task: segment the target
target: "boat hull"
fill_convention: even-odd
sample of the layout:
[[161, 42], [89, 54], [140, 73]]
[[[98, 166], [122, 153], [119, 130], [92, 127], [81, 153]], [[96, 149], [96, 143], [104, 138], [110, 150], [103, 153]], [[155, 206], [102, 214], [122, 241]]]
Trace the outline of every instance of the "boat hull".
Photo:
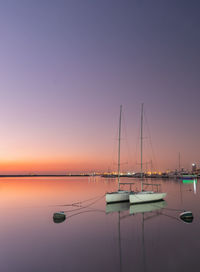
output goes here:
[[145, 192], [131, 193], [129, 196], [129, 198], [130, 204], [145, 203], [149, 202], [153, 202], [161, 200], [165, 198], [166, 197], [166, 193], [158, 193], [150, 191], [149, 192], [143, 191]]
[[177, 177], [178, 179], [187, 180], [185, 179], [192, 180], [197, 178], [197, 175], [181, 175]]
[[115, 191], [117, 192], [107, 193], [106, 194], [106, 203], [110, 203], [123, 202], [129, 201], [129, 196], [130, 192], [128, 191]]

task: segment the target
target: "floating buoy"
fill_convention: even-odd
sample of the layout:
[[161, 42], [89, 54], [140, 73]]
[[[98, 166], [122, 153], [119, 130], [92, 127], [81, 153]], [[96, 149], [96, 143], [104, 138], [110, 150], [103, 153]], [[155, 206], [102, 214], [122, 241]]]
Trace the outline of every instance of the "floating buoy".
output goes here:
[[53, 219], [54, 223], [61, 223], [61, 222], [65, 221], [66, 217], [65, 213], [62, 211], [58, 212], [57, 212], [53, 214]]
[[192, 223], [194, 217], [193, 216], [192, 212], [190, 211], [185, 211], [179, 215], [181, 220], [187, 223]]

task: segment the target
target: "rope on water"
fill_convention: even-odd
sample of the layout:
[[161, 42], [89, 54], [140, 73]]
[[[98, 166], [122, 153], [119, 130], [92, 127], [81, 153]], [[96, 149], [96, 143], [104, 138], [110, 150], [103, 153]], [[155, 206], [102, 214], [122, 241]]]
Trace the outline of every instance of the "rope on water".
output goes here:
[[[79, 206], [83, 203], [96, 199], [100, 198], [99, 197], [98, 195], [97, 197], [91, 198], [83, 201], [71, 203], [72, 204], [65, 204], [55, 205], [58, 206]], [[106, 196], [104, 195], [100, 197]]]
[[175, 211], [182, 212], [186, 210], [184, 209], [179, 209], [167, 208], [163, 208], [163, 209], [171, 211]]
[[[186, 210], [182, 209], [178, 209], [168, 208], [164, 208], [164, 207], [160, 209], [165, 210], [173, 211], [182, 212]], [[161, 206], [157, 205], [156, 206], [156, 203], [153, 204], [152, 202], [152, 205], [159, 208]]]
[[66, 218], [68, 219], [72, 217], [76, 216], [80, 214], [92, 212], [101, 212], [105, 214], [105, 211], [96, 209], [91, 210], [83, 211], [82, 211], [71, 215]]
[[180, 222], [180, 220], [174, 216], [169, 215], [167, 214], [161, 213], [159, 214], [167, 217], [168, 217], [172, 219], [174, 219]]
[[[67, 210], [64, 212], [72, 212], [83, 209], [87, 208], [91, 206], [103, 198], [105, 195], [101, 195], [103, 196], [98, 197], [98, 199], [94, 198], [92, 199], [96, 199], [96, 200], [89, 204], [85, 206], [82, 206], [76, 209], [71, 210]], [[90, 200], [86, 200], [79, 203], [84, 203]], [[62, 205], [65, 206], [67, 205]]]

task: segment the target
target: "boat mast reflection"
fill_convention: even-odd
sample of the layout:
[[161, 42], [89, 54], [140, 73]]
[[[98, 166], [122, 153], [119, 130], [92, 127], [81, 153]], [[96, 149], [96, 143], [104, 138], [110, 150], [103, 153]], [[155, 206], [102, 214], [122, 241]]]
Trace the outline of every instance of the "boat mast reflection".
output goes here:
[[107, 204], [106, 207], [106, 214], [114, 213], [118, 213], [118, 240], [119, 258], [119, 271], [122, 272], [122, 257], [121, 240], [121, 220], [129, 216], [129, 214], [126, 216], [121, 217], [121, 212], [129, 210], [130, 205], [129, 202], [119, 202], [117, 203]]
[[[145, 272], [146, 270], [146, 263], [145, 244], [145, 221], [153, 219], [153, 218], [162, 215], [161, 210], [167, 206], [167, 202], [162, 200], [162, 201], [152, 203], [148, 203], [135, 205], [131, 205], [130, 208], [129, 213], [130, 211], [130, 215], [141, 214], [142, 216], [142, 253], [143, 267], [143, 271]], [[152, 214], [147, 217], [144, 215], [150, 213]]]
[[[131, 215], [138, 214], [142, 214], [142, 256], [144, 268], [143, 270], [146, 271], [145, 247], [144, 230], [144, 224], [145, 220], [150, 219], [151, 219], [156, 216], [158, 216], [162, 213], [157, 212], [167, 206], [167, 202], [165, 201], [161, 201], [153, 203], [147, 203], [134, 205], [130, 205], [130, 204], [125, 202], [123, 203], [106, 204], [106, 214], [114, 213], [118, 213], [118, 238], [119, 258], [119, 271], [122, 272], [122, 260], [121, 239], [121, 220]], [[128, 210], [129, 210], [129, 214], [122, 217], [121, 218], [121, 213]], [[144, 218], [144, 213], [154, 213], [149, 216], [148, 217]]]

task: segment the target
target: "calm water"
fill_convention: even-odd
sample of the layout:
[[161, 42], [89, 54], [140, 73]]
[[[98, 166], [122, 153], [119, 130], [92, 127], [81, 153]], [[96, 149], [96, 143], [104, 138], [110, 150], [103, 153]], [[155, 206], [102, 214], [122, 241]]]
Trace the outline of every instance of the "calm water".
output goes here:
[[[200, 203], [199, 184], [187, 183], [172, 180], [154, 181], [162, 184], [162, 191], [168, 192], [165, 202], [157, 203], [137, 208], [125, 204], [106, 207], [104, 196], [105, 192], [115, 190], [117, 186], [115, 179], [91, 178], [82, 178], [9, 178], [0, 180], [0, 207], [1, 211], [0, 230], [0, 271], [5, 272], [31, 271], [38, 272], [91, 271], [95, 272], [106, 271], [112, 272], [145, 271], [199, 271], [200, 231]], [[179, 220], [179, 214], [183, 209], [192, 211], [195, 219], [189, 224]], [[57, 211], [66, 211], [66, 220], [61, 223], [54, 223], [52, 214]], [[83, 202], [78, 205], [69, 206], [78, 202]]]

